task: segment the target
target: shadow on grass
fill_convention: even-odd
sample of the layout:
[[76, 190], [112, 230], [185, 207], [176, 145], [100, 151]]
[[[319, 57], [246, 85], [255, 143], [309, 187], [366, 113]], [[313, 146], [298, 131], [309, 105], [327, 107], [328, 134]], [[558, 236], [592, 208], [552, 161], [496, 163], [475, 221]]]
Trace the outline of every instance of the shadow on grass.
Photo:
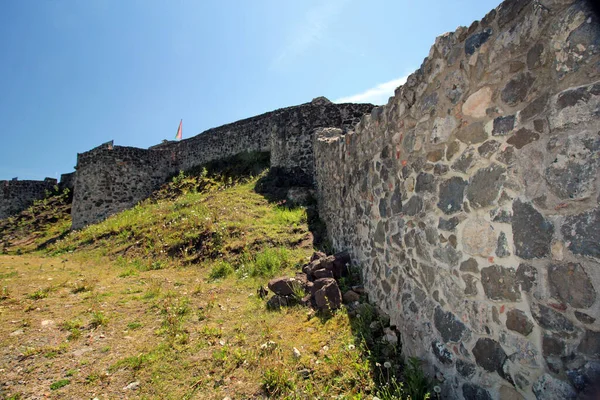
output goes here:
[[[300, 171], [286, 172], [278, 168], [270, 168], [257, 182], [254, 190], [270, 202], [292, 209], [302, 207], [306, 208], [308, 228], [312, 235], [313, 239], [313, 246], [316, 250], [326, 252], [331, 252], [331, 245], [327, 240], [326, 227], [319, 217], [318, 210], [311, 179], [304, 173]], [[293, 203], [289, 201], [288, 196], [289, 189], [293, 189], [305, 196], [301, 204]]]

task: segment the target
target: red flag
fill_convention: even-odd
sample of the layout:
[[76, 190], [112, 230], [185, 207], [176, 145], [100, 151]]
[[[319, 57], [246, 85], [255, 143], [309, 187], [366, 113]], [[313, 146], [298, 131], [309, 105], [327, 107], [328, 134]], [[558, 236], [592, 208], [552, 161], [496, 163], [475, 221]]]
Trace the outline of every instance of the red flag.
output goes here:
[[182, 138], [182, 120], [181, 120], [178, 128], [177, 133], [175, 138], [179, 140], [183, 139]]

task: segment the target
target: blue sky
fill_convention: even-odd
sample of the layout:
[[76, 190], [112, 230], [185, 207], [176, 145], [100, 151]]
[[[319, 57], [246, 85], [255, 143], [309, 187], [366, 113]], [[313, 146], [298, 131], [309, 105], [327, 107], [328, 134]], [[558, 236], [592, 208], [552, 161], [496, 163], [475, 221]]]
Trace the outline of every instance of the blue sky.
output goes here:
[[0, 2], [0, 178], [41, 179], [72, 171], [76, 161], [76, 154], [113, 139], [117, 145], [146, 147], [174, 137], [179, 121], [183, 118], [183, 137], [190, 137], [210, 128], [275, 109], [306, 102], [317, 96], [325, 96], [334, 101], [346, 101], [384, 103], [405, 76], [413, 72], [427, 55], [436, 36], [481, 18], [498, 4], [500, 0], [430, 0], [235, 0], [9, 0]]

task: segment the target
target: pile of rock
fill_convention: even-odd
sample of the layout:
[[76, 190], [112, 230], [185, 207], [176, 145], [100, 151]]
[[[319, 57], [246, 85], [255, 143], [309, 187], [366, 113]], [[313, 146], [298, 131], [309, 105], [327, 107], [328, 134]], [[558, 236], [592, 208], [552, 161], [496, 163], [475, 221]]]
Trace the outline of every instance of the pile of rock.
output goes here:
[[340, 308], [343, 303], [352, 303], [359, 300], [362, 288], [355, 288], [355, 290], [349, 290], [342, 296], [337, 280], [348, 275], [348, 266], [350, 262], [350, 257], [348, 253], [344, 252], [328, 256], [321, 252], [315, 252], [308, 263], [303, 266], [301, 273], [297, 273], [295, 277], [281, 277], [272, 279], [268, 284], [268, 288], [275, 294], [267, 301], [267, 306], [272, 309], [299, 304], [310, 306], [318, 310], [334, 310]]

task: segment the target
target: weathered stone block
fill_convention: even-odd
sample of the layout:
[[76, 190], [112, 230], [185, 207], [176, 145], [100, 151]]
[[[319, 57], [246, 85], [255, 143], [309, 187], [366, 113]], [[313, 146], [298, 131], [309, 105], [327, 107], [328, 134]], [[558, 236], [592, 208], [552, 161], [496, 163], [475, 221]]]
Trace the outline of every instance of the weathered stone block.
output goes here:
[[588, 275], [580, 264], [576, 263], [567, 263], [563, 264], [551, 264], [548, 268], [548, 278], [551, 294], [556, 298], [576, 308], [588, 308], [593, 304], [596, 298], [596, 292]]
[[493, 204], [493, 203], [498, 196], [506, 178], [506, 169], [498, 164], [492, 164], [490, 167], [479, 169], [472, 178], [466, 190], [466, 196], [469, 201], [470, 206], [474, 208], [486, 207]]
[[468, 332], [464, 324], [450, 312], [444, 312], [439, 306], [435, 308], [434, 315], [434, 324], [436, 328], [441, 335], [443, 340], [445, 343], [452, 342], [460, 342], [467, 333]]
[[493, 339], [487, 338], [479, 338], [476, 344], [472, 351], [478, 365], [487, 371], [492, 372], [498, 372], [501, 376], [503, 373], [502, 368], [507, 356], [501, 345]]
[[529, 335], [533, 329], [533, 324], [522, 310], [514, 309], [507, 312], [507, 318], [506, 325], [508, 329], [515, 331], [525, 336]]
[[496, 247], [497, 240], [494, 229], [489, 222], [481, 218], [473, 218], [466, 221], [463, 228], [462, 235], [462, 242], [464, 251], [470, 255], [487, 257], [493, 254]]
[[464, 196], [464, 190], [467, 185], [467, 182], [461, 178], [457, 177], [453, 177], [443, 182], [439, 185], [439, 201], [437, 204], [438, 208], [446, 214], [451, 214], [461, 210]]
[[553, 224], [545, 219], [531, 204], [522, 202], [518, 199], [513, 202], [513, 211], [512, 228], [516, 255], [525, 259], [541, 258], [550, 254], [550, 249], [552, 237], [554, 233], [554, 228]]
[[514, 269], [510, 268], [506, 268], [498, 265], [492, 265], [492, 266], [481, 269], [482, 284], [487, 297], [493, 300], [514, 301], [518, 301], [521, 297], [516, 277], [516, 273]]
[[573, 253], [591, 257], [600, 258], [600, 229], [597, 228], [600, 226], [600, 208], [597, 208], [581, 214], [567, 217], [561, 229], [563, 236], [569, 243], [568, 247]]

